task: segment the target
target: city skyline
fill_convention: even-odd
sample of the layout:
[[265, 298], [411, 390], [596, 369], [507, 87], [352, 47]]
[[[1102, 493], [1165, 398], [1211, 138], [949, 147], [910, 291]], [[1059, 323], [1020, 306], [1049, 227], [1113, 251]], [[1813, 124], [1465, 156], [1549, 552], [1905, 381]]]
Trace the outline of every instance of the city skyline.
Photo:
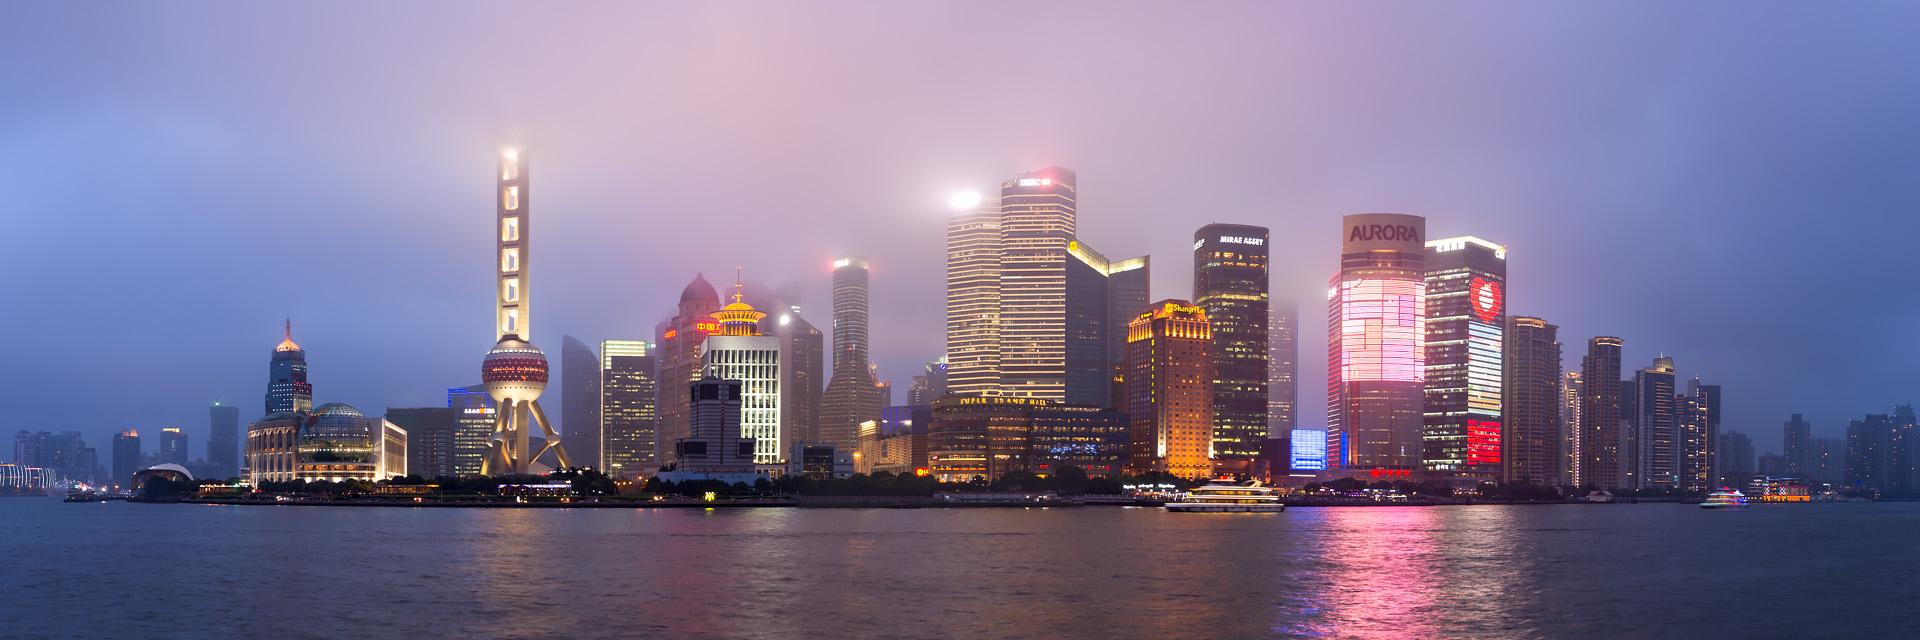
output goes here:
[[[837, 254], [866, 255], [872, 262], [872, 352], [883, 380], [901, 386], [941, 351], [940, 248], [954, 191], [990, 193], [1006, 177], [1058, 164], [1078, 173], [1080, 236], [1119, 255], [1161, 255], [1154, 299], [1194, 297], [1182, 265], [1193, 229], [1216, 222], [1270, 227], [1274, 297], [1302, 300], [1299, 427], [1325, 426], [1316, 298], [1338, 259], [1324, 241], [1343, 215], [1386, 211], [1426, 217], [1431, 235], [1499, 238], [1515, 261], [1509, 312], [1555, 323], [1573, 371], [1585, 340], [1601, 334], [1624, 337], [1623, 368], [1637, 369], [1662, 353], [1677, 358], [1680, 380], [1697, 376], [1729, 389], [1725, 428], [1755, 435], [1757, 451], [1778, 451], [1777, 424], [1802, 413], [1815, 437], [1840, 437], [1849, 421], [1907, 400], [1916, 384], [1897, 326], [1916, 302], [1865, 292], [1900, 291], [1900, 268], [1874, 268], [1873, 251], [1825, 251], [1822, 242], [1874, 243], [1905, 236], [1915, 223], [1886, 213], [1915, 205], [1915, 196], [1887, 192], [1880, 169], [1916, 130], [1892, 116], [1915, 105], [1914, 96], [1867, 78], [1902, 74], [1914, 61], [1868, 59], [1878, 27], [1820, 14], [1806, 21], [1866, 33], [1785, 72], [1802, 83], [1830, 73], [1857, 80], [1842, 107], [1785, 94], [1765, 108], [1726, 99], [1781, 90], [1767, 81], [1732, 80], [1718, 92], [1685, 87], [1690, 75], [1760, 69], [1709, 57], [1696, 68], [1656, 71], [1659, 53], [1685, 47], [1684, 26], [1711, 16], [1686, 11], [1625, 62], [1601, 65], [1608, 43], [1633, 32], [1633, 10], [1523, 11], [1549, 26], [1598, 17], [1590, 30], [1543, 53], [1609, 92], [1598, 106], [1546, 100], [1527, 80], [1593, 97], [1512, 59], [1528, 41], [1475, 27], [1447, 36], [1397, 22], [1379, 28], [1441, 51], [1403, 71], [1401, 59], [1343, 58], [1340, 68], [1366, 80], [1347, 87], [1314, 73], [1284, 45], [1231, 45], [1204, 53], [1180, 52], [1179, 43], [1236, 27], [1225, 17], [1178, 16], [1171, 42], [1150, 44], [1131, 61], [1161, 70], [1224, 66], [1299, 82], [1330, 103], [1271, 117], [1232, 107], [1211, 127], [1189, 105], [1113, 103], [1119, 48], [1057, 44], [1089, 79], [1087, 97], [1054, 96], [1016, 114], [969, 96], [934, 120], [896, 118], [847, 102], [845, 113], [807, 112], [828, 124], [781, 135], [792, 122], [751, 119], [744, 134], [722, 137], [712, 151], [598, 108], [507, 97], [470, 108], [398, 86], [401, 74], [383, 71], [362, 80], [308, 67], [288, 49], [259, 43], [259, 58], [305, 69], [312, 85], [264, 84], [253, 101], [227, 95], [208, 78], [183, 76], [175, 89], [132, 79], [149, 65], [187, 60], [204, 70], [250, 68], [253, 62], [212, 57], [239, 37], [137, 10], [106, 17], [68, 44], [30, 36], [4, 46], [59, 51], [92, 43], [110, 53], [70, 63], [129, 92], [153, 112], [116, 111], [99, 89], [64, 85], [52, 101], [9, 106], [0, 133], [22, 152], [0, 161], [22, 209], [49, 212], [28, 222], [26, 249], [12, 258], [62, 276], [27, 283], [27, 296], [60, 303], [52, 313], [22, 318], [23, 331], [40, 339], [9, 351], [45, 372], [2, 374], [26, 405], [18, 429], [80, 432], [97, 448], [121, 430], [184, 429], [198, 458], [212, 398], [257, 398], [261, 359], [290, 315], [322, 396], [366, 409], [439, 406], [445, 388], [472, 384], [486, 282], [475, 277], [473, 214], [489, 207], [473, 178], [492, 170], [490, 134], [521, 126], [541, 155], [543, 320], [532, 342], [640, 338], [673, 310], [674, 294], [697, 273], [791, 274], [809, 318], [829, 318], [830, 263]], [[742, 37], [764, 44], [729, 57], [716, 54], [660, 80], [695, 90], [684, 107], [739, 96], [699, 81], [698, 73], [749, 72], [775, 61], [779, 10], [743, 17]], [[173, 367], [166, 379], [93, 403], [84, 366], [109, 345]], [[1354, 105], [1404, 89], [1437, 101], [1436, 115], [1394, 120], [1400, 141], [1370, 136], [1361, 125], [1381, 113]], [[805, 142], [856, 121], [878, 121], [884, 134], [836, 157], [832, 171], [801, 166]], [[779, 208], [744, 225], [686, 224], [681, 235], [738, 228], [695, 253], [668, 246], [646, 230]], [[378, 259], [346, 261], [287, 257], [297, 239], [346, 233]], [[1414, 71], [1460, 73], [1471, 87], [1528, 93], [1504, 104], [1434, 95]], [[1281, 96], [1277, 79], [1237, 88], [1211, 76], [1157, 82], [1270, 106]], [[1848, 329], [1893, 349], [1834, 348], [1811, 318], [1822, 308], [1865, 319]], [[434, 98], [384, 114], [333, 99], [290, 108], [321, 90]], [[790, 64], [826, 84], [853, 77], [838, 67], [860, 51], [836, 50]], [[145, 17], [204, 38], [133, 35], [127, 44], [94, 43]], [[1804, 123], [1795, 155], [1741, 137], [1782, 123]], [[1818, 142], [1815, 131], [1849, 136], [1860, 122], [1899, 129], [1844, 149]], [[539, 42], [519, 71], [537, 71], [568, 57], [558, 42]], [[954, 61], [968, 80], [1013, 61], [984, 53]], [[155, 262], [209, 274], [193, 283], [150, 280]], [[894, 108], [931, 106], [934, 88], [915, 80]], [[301, 44], [348, 27], [325, 16], [292, 37]], [[1716, 33], [1713, 44], [1761, 52], [1759, 35]], [[786, 83], [766, 90], [775, 102], [799, 104], [815, 94]], [[1458, 30], [1475, 11], [1413, 8]], [[712, 192], [743, 176], [777, 198]], [[379, 26], [370, 48], [405, 54], [399, 33]], [[143, 44], [159, 53], [121, 69], [112, 54]], [[657, 158], [633, 159], [633, 141], [663, 135]], [[967, 13], [934, 35], [954, 39], [984, 17]], [[542, 86], [563, 99], [587, 90], [564, 76]], [[724, 156], [755, 158], [725, 172], [700, 172]], [[32, 7], [45, 21], [81, 20], [81, 13]], [[1736, 260], [1732, 255], [1802, 253], [1812, 259]], [[155, 252], [177, 241], [205, 242], [189, 255]], [[689, 124], [697, 134], [732, 122], [718, 115]], [[1760, 362], [1750, 345], [1763, 338], [1782, 346]], [[1324, 11], [1315, 20], [1358, 20], [1365, 11]], [[127, 306], [157, 309], [145, 322], [124, 321]], [[397, 9], [396, 25], [418, 24], [428, 14]], [[1812, 375], [1835, 368], [1861, 372], [1856, 381]], [[508, 19], [482, 10], [466, 18], [484, 26]], [[1262, 62], [1233, 62], [1234, 52], [1271, 54]], [[439, 69], [469, 69], [466, 63], [429, 56]], [[176, 306], [172, 299], [201, 300], [211, 312]], [[14, 69], [22, 86], [47, 86]]]

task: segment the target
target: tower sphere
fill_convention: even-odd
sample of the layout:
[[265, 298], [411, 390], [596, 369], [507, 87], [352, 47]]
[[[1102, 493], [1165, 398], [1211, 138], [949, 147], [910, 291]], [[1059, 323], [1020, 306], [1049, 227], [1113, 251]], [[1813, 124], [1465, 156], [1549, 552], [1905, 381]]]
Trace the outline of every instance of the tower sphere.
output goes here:
[[510, 399], [523, 402], [536, 400], [544, 390], [549, 378], [549, 369], [546, 357], [536, 346], [521, 340], [515, 334], [508, 334], [500, 340], [484, 359], [481, 371], [483, 381], [490, 396], [497, 400]]

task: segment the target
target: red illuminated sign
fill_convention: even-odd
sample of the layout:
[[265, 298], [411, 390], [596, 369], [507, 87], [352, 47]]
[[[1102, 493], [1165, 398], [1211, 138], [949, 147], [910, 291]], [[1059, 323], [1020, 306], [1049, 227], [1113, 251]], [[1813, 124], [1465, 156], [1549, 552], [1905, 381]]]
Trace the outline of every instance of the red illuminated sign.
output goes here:
[[703, 323], [697, 323], [695, 328], [699, 331], [711, 333], [718, 331], [718, 323], [708, 322]]
[[1468, 464], [1473, 465], [1498, 465], [1501, 461], [1500, 443], [1501, 439], [1501, 426], [1498, 422], [1474, 420], [1468, 420], [1467, 424]]
[[1479, 278], [1475, 278], [1470, 284], [1470, 303], [1475, 314], [1484, 322], [1494, 322], [1501, 312], [1503, 301], [1501, 288], [1498, 283]]
[[1371, 470], [1372, 477], [1378, 477], [1387, 476], [1391, 477], [1402, 476], [1410, 476], [1411, 471], [1403, 470], [1389, 470], [1376, 468]]

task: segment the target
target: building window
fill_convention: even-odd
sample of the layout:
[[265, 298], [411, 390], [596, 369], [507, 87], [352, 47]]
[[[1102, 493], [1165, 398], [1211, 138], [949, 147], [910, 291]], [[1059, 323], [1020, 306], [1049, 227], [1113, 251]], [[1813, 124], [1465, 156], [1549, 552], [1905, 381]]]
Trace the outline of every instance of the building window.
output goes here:
[[509, 217], [501, 219], [503, 223], [501, 240], [504, 242], [514, 242], [519, 240], [520, 234], [518, 217]]
[[[503, 280], [503, 287], [502, 296], [504, 302], [518, 302], [520, 297], [519, 282], [519, 278], [508, 278]], [[509, 313], [515, 313], [510, 311]]]
[[503, 250], [501, 269], [503, 273], [509, 273], [516, 272], [520, 269], [519, 252], [518, 248], [507, 248]]
[[518, 178], [517, 155], [512, 153], [507, 153], [502, 155], [502, 163], [501, 180], [513, 180]]
[[518, 209], [519, 205], [518, 190], [518, 186], [510, 186], [505, 188], [503, 195], [503, 204], [505, 209], [510, 211]]
[[517, 333], [519, 328], [518, 325], [518, 310], [506, 310], [504, 333]]

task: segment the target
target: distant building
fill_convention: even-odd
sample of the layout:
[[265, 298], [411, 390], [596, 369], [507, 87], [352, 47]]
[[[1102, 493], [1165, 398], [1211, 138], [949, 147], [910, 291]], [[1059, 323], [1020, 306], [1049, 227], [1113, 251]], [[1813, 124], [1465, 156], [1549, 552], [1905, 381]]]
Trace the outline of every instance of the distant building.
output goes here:
[[245, 454], [247, 459], [248, 483], [256, 487], [265, 482], [287, 482], [295, 479], [295, 472], [300, 429], [306, 421], [308, 414], [290, 411], [272, 413], [248, 426]]
[[[284, 411], [305, 412], [312, 409], [312, 386], [308, 383], [307, 366], [303, 350], [290, 339], [290, 319], [286, 327], [284, 340], [274, 349], [270, 366], [270, 382], [265, 403], [265, 414], [271, 414]], [[130, 474], [123, 479], [131, 479]]]
[[1342, 231], [1341, 267], [1328, 286], [1328, 374], [1329, 466], [1345, 470], [1421, 470], [1423, 466], [1426, 348], [1425, 220], [1417, 216], [1381, 213], [1344, 216]]
[[1503, 380], [1504, 399], [1501, 405], [1505, 423], [1501, 439], [1504, 482], [1556, 485], [1562, 481], [1565, 439], [1561, 432], [1561, 409], [1565, 402], [1562, 396], [1562, 350], [1557, 338], [1557, 327], [1539, 318], [1509, 316], [1504, 333], [1505, 365]]
[[1298, 390], [1298, 336], [1299, 316], [1297, 303], [1290, 299], [1270, 300], [1268, 378], [1268, 436], [1276, 438], [1290, 433], [1297, 428]]
[[1720, 390], [1719, 385], [1702, 385], [1697, 377], [1688, 382], [1688, 393], [1676, 399], [1679, 488], [1689, 492], [1708, 491], [1718, 487], [1717, 448], [1719, 442]]
[[833, 305], [832, 350], [832, 372], [821, 398], [817, 439], [850, 451], [858, 445], [858, 424], [877, 419], [888, 403], [880, 398], [869, 355], [870, 299], [868, 262], [859, 257], [843, 257], [835, 261], [832, 282]]
[[139, 436], [135, 430], [128, 429], [115, 436], [113, 443], [113, 482], [121, 487], [130, 488], [133, 476], [145, 465]]
[[459, 423], [454, 409], [444, 407], [408, 408], [390, 408], [386, 409], [385, 420], [408, 433], [407, 466], [410, 474], [429, 479], [444, 476], [455, 476], [455, 436]]
[[777, 300], [768, 318], [762, 322], [761, 334], [778, 336], [780, 345], [780, 379], [781, 432], [798, 441], [819, 442], [818, 431], [825, 378], [824, 367], [825, 335], [801, 316], [800, 307], [787, 300]]
[[560, 364], [561, 419], [560, 424], [569, 453], [574, 464], [604, 470], [608, 468], [603, 452], [601, 412], [602, 396], [601, 384], [602, 366], [601, 357], [593, 347], [573, 336], [563, 336]]
[[1256, 226], [1215, 223], [1200, 228], [1194, 235], [1194, 305], [1205, 310], [1212, 342], [1213, 374], [1213, 452], [1215, 457], [1249, 459], [1258, 456], [1260, 446], [1269, 434], [1269, 317], [1268, 228]]
[[1634, 412], [1626, 417], [1630, 425], [1629, 439], [1638, 446], [1631, 456], [1635, 462], [1632, 476], [1636, 481], [1630, 488], [1672, 488], [1680, 485], [1678, 414], [1676, 403], [1676, 379], [1673, 358], [1663, 356], [1655, 360], [1653, 365], [1635, 372], [1632, 387]]
[[933, 401], [945, 396], [947, 392], [946, 364], [943, 358], [926, 363], [923, 375], [913, 377], [913, 382], [908, 394], [907, 406], [930, 408]]
[[36, 433], [21, 429], [14, 437], [14, 462], [24, 468], [46, 469], [52, 472], [58, 480], [70, 480], [89, 483], [95, 482], [99, 473], [96, 450], [83, 441], [79, 432], [67, 431], [56, 434], [44, 431]]
[[996, 199], [963, 207], [948, 218], [946, 266], [946, 361], [949, 392], [966, 395], [989, 395], [999, 391], [1001, 259], [1002, 255], [1000, 205]]
[[1914, 460], [1913, 451], [1915, 428], [1912, 409], [1909, 405], [1896, 406], [1896, 414], [1869, 414], [1864, 420], [1852, 420], [1848, 426], [1845, 483], [1847, 489], [1882, 493], [1905, 494], [1913, 491]]
[[[819, 479], [832, 478], [846, 478], [859, 471], [860, 464], [852, 450], [842, 449], [831, 443], [796, 443], [792, 444], [790, 453], [785, 458], [787, 462], [786, 472], [793, 475]], [[864, 426], [871, 427], [875, 421], [867, 421]]]
[[1803, 419], [1802, 414], [1794, 413], [1783, 425], [1783, 451], [1787, 460], [1789, 473], [1797, 475], [1810, 474], [1814, 466], [1812, 457], [1813, 453], [1813, 445], [1811, 431], [1811, 423]]
[[189, 460], [187, 435], [178, 428], [170, 427], [161, 429], [159, 450], [156, 455], [156, 463], [170, 463], [184, 466]]
[[1571, 486], [1581, 486], [1583, 454], [1581, 426], [1582, 422], [1583, 386], [1581, 372], [1568, 372], [1563, 375], [1560, 393], [1563, 400], [1561, 407], [1560, 436], [1563, 443], [1562, 451], [1561, 480]]
[[1425, 469], [1490, 480], [1501, 478], [1504, 471], [1502, 455], [1506, 419], [1503, 393], [1505, 345], [1506, 247], [1470, 236], [1432, 240], [1425, 243], [1425, 402], [1423, 422], [1423, 462]]
[[1789, 464], [1786, 455], [1769, 453], [1759, 456], [1756, 476], [1766, 476], [1771, 478], [1788, 477]]
[[332, 402], [316, 408], [299, 426], [295, 443], [293, 476], [294, 480], [342, 482], [349, 480], [377, 481], [407, 475], [407, 432], [386, 420], [367, 417], [351, 406]]
[[969, 482], [977, 477], [990, 481], [1012, 471], [1029, 471], [1031, 460], [1031, 410], [1049, 405], [1047, 400], [1006, 396], [952, 395], [934, 402], [929, 430], [928, 456], [931, 473], [943, 482]]
[[673, 453], [670, 447], [676, 440], [690, 436], [690, 386], [702, 377], [702, 346], [709, 335], [718, 331], [718, 324], [712, 315], [723, 306], [716, 291], [702, 274], [698, 274], [684, 289], [679, 300], [676, 315], [662, 322], [657, 329], [656, 352], [659, 390], [656, 405], [658, 412], [656, 431], [661, 457], [671, 457]]
[[238, 407], [220, 405], [217, 401], [209, 407], [210, 427], [206, 448], [207, 477], [220, 478], [238, 477], [240, 466], [240, 442], [239, 411]]
[[496, 420], [496, 403], [487, 391], [485, 384], [448, 388], [448, 408], [454, 412], [455, 427], [452, 454], [453, 476], [471, 476], [481, 474], [488, 447], [487, 441], [494, 429]]
[[1720, 434], [1716, 467], [1718, 471], [1720, 486], [1740, 488], [1756, 472], [1755, 453], [1750, 438], [1746, 434], [1736, 431], [1726, 431]]
[[1210, 477], [1213, 469], [1213, 361], [1209, 321], [1205, 311], [1182, 300], [1165, 300], [1137, 318], [1129, 327], [1127, 361], [1127, 389], [1130, 410], [1129, 467], [1136, 473], [1159, 471], [1185, 478]]
[[1578, 486], [1606, 489], [1630, 488], [1631, 470], [1628, 466], [1625, 454], [1629, 447], [1622, 429], [1621, 405], [1620, 362], [1623, 340], [1617, 337], [1601, 336], [1589, 340], [1587, 354], [1582, 360], [1579, 436]]
[[1808, 476], [1811, 481], [1823, 485], [1838, 487], [1843, 484], [1846, 453], [1846, 438], [1813, 438], [1812, 443], [1812, 452], [1810, 456], [1812, 469]]
[[870, 474], [884, 472], [896, 475], [913, 475], [932, 470], [928, 460], [930, 441], [930, 428], [933, 412], [931, 407], [896, 406], [887, 408], [879, 422], [862, 425], [862, 429], [857, 471]]
[[602, 442], [603, 458], [597, 463], [604, 472], [618, 478], [636, 478], [657, 468], [656, 449], [657, 402], [656, 359], [646, 341], [607, 340], [600, 344], [600, 374], [601, 404], [597, 411], [602, 422], [597, 430]]

